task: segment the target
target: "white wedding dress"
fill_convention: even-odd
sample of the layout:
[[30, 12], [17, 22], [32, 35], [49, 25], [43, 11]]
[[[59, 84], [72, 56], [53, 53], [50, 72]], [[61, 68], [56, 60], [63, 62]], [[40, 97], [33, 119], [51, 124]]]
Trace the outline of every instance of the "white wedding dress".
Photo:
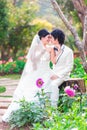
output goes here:
[[[48, 92], [49, 92], [49, 86], [48, 86], [45, 84], [49, 81], [50, 77], [50, 72], [51, 70], [49, 66], [50, 56], [50, 55], [46, 50], [40, 40], [39, 40], [37, 35], [36, 35], [32, 43], [31, 47], [27, 56], [27, 61], [23, 72], [21, 78], [17, 87], [15, 91], [13, 96], [13, 100], [9, 107], [8, 108], [2, 119], [3, 121], [8, 122], [9, 118], [10, 115], [12, 111], [19, 109], [19, 104], [13, 101], [18, 101], [24, 97], [26, 101], [32, 102], [36, 102], [38, 101], [38, 97], [35, 97], [36, 93], [42, 89], [40, 88], [38, 88], [36, 84], [36, 82], [38, 78], [42, 78], [44, 82], [43, 86], [42, 86], [45, 91]], [[37, 59], [34, 57], [38, 57]], [[38, 59], [40, 60], [37, 60]]]

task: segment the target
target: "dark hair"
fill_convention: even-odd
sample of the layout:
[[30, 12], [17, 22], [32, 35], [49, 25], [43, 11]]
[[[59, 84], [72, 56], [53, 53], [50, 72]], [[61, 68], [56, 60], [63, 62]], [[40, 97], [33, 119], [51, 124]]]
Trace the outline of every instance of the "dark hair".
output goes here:
[[52, 31], [51, 34], [54, 38], [54, 39], [58, 39], [60, 45], [64, 44], [65, 36], [65, 35], [62, 30], [58, 29], [56, 29]]
[[41, 29], [38, 33], [40, 40], [43, 36], [44, 37], [50, 34], [46, 29]]

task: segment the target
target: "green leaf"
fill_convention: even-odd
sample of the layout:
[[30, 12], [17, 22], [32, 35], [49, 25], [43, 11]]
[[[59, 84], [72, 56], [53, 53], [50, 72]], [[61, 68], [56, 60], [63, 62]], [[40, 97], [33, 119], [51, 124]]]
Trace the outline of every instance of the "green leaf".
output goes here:
[[49, 63], [50, 68], [53, 69], [53, 64], [51, 60]]

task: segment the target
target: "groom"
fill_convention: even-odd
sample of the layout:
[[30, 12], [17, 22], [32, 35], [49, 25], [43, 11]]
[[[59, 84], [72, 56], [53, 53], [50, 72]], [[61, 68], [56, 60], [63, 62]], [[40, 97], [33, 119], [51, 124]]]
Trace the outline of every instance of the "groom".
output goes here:
[[51, 71], [50, 80], [49, 87], [50, 85], [50, 89], [51, 95], [50, 93], [51, 102], [52, 106], [57, 106], [57, 104], [59, 96], [59, 88], [58, 88], [63, 82], [69, 78], [70, 74], [71, 70], [72, 72], [73, 64], [73, 52], [68, 46], [64, 45], [65, 37], [65, 35], [63, 31], [59, 29], [56, 29], [52, 31], [51, 34], [51, 41], [54, 45], [56, 47], [52, 49], [52, 55], [51, 60], [53, 64], [53, 69]]

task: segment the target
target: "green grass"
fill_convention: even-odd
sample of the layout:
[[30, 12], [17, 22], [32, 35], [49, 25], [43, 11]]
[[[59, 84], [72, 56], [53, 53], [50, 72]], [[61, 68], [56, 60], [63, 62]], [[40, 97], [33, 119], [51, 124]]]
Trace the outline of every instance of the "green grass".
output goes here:
[[22, 75], [18, 74], [10, 74], [8, 75], [0, 76], [0, 78], [7, 78], [16, 79], [20, 79], [20, 76]]
[[0, 97], [7, 98], [12, 98], [14, 96], [6, 96], [0, 95]]

